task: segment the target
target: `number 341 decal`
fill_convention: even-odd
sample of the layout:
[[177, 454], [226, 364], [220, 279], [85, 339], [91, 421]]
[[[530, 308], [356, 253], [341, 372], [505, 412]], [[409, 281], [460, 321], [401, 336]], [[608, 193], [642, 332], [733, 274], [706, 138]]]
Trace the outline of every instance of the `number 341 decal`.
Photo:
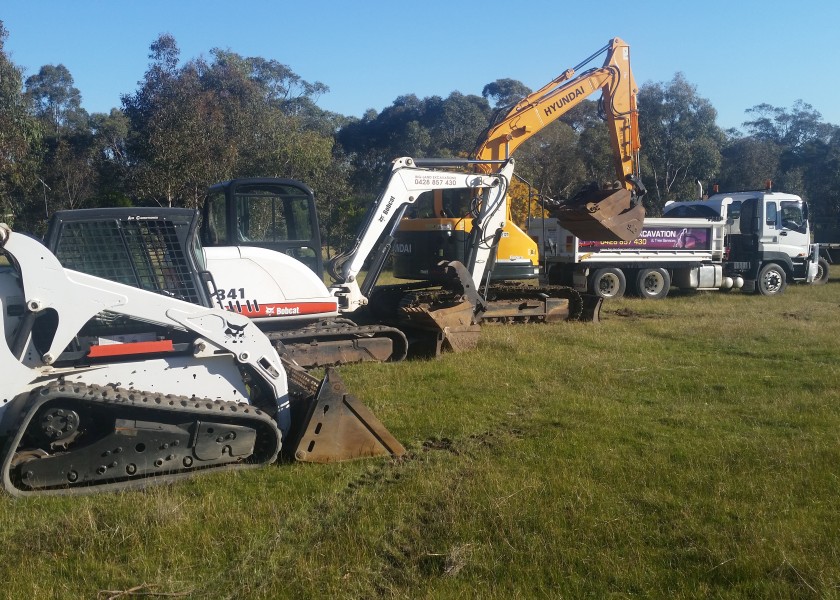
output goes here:
[[225, 300], [245, 300], [245, 293], [244, 288], [232, 288], [227, 290], [221, 289], [216, 290], [214, 295], [217, 301], [221, 302]]

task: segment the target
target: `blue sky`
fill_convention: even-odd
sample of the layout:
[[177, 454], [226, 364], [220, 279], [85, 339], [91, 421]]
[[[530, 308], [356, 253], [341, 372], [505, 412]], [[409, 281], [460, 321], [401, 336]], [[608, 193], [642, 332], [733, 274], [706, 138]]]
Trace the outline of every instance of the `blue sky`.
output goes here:
[[217, 46], [244, 55], [279, 60], [308, 81], [323, 81], [331, 90], [317, 102], [323, 109], [360, 117], [368, 107], [380, 111], [402, 94], [447, 96], [451, 91], [478, 95], [486, 84], [500, 78], [518, 79], [534, 90], [605, 45], [611, 37], [621, 37], [630, 44], [632, 65], [638, 83], [670, 81], [679, 70], [718, 111], [718, 125], [735, 128], [748, 118], [743, 111], [762, 102], [789, 109], [798, 98], [813, 106], [827, 122], [840, 125], [840, 85], [836, 80], [835, 32], [840, 19], [840, 2], [825, 0], [786, 2], [740, 0], [601, 2], [458, 0], [404, 3], [378, 0], [219, 1], [215, 0], [96, 0], [4, 0], [0, 15], [9, 34], [5, 48], [11, 59], [31, 76], [44, 64], [64, 64], [70, 71], [88, 112], [102, 112], [120, 106], [120, 94], [134, 92], [148, 65], [149, 45], [163, 32], [175, 36], [183, 59], [199, 57]]

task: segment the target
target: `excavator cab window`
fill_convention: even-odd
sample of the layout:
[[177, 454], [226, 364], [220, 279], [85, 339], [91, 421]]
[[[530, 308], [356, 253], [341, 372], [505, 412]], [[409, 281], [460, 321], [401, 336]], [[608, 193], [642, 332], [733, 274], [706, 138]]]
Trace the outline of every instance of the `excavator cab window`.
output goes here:
[[209, 193], [205, 202], [202, 226], [201, 227], [201, 241], [203, 245], [208, 246], [226, 245], [230, 243], [227, 238], [227, 216], [225, 196], [223, 190]]
[[473, 202], [472, 191], [468, 189], [453, 189], [451, 190], [442, 190], [441, 201], [440, 216], [451, 218], [460, 218], [470, 214], [472, 209]]
[[406, 216], [412, 219], [419, 219], [434, 218], [436, 215], [435, 210], [434, 191], [428, 191], [420, 194], [415, 202], [407, 209]]
[[408, 210], [406, 215], [410, 218], [430, 219], [439, 218], [451, 218], [458, 219], [470, 214], [471, 208], [473, 203], [470, 189], [455, 189], [447, 190], [430, 190], [419, 195], [417, 200]]
[[314, 194], [307, 186], [295, 180], [267, 178], [250, 178], [227, 181], [213, 186], [206, 197], [201, 239], [204, 246], [258, 246], [285, 253], [306, 264], [317, 274], [323, 276], [323, 263]]

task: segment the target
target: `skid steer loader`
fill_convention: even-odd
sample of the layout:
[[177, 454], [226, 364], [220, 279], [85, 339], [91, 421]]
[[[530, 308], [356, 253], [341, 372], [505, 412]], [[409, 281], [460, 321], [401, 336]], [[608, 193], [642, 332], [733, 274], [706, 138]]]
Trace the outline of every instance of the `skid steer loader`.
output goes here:
[[402, 453], [404, 449], [362, 403], [347, 392], [337, 374], [329, 369], [321, 382], [280, 358], [272, 343], [248, 317], [68, 269], [40, 242], [0, 224], [0, 250], [10, 264], [0, 268], [0, 319], [5, 340], [0, 343], [0, 365], [4, 383], [0, 396], [0, 481], [4, 490], [15, 496], [89, 493], [102, 490], [119, 490], [172, 481], [223, 468], [244, 468], [274, 462], [281, 454], [302, 461], [323, 462]]

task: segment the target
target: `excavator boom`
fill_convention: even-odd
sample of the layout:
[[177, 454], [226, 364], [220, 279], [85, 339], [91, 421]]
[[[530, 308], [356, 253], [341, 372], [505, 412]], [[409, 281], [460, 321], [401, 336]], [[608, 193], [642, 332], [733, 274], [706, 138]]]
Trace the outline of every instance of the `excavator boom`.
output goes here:
[[[622, 39], [616, 38], [575, 68], [568, 70], [537, 91], [530, 94], [510, 109], [483, 134], [474, 154], [478, 159], [503, 159], [509, 157], [523, 143], [597, 91], [602, 90], [601, 109], [607, 122], [613, 154], [614, 168], [619, 185], [613, 192], [598, 189], [586, 191], [550, 210], [563, 226], [582, 239], [598, 241], [616, 240], [629, 241], [637, 236], [644, 218], [644, 210], [639, 199], [644, 193], [639, 171], [640, 142], [638, 128], [637, 88], [630, 64], [630, 48]], [[576, 75], [576, 70], [602, 53], [607, 54], [604, 64]]]

